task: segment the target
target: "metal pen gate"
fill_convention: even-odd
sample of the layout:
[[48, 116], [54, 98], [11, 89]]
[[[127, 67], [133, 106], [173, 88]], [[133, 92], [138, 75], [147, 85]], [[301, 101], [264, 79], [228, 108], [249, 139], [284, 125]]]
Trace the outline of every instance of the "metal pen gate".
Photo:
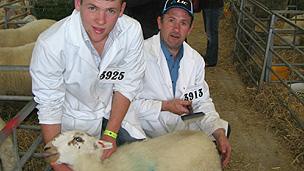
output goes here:
[[[299, 26], [299, 23], [304, 23], [304, 10], [284, 9], [271, 10], [257, 0], [238, 0], [233, 2], [231, 6], [233, 11], [236, 31], [235, 37], [234, 60], [238, 61], [243, 69], [249, 76], [252, 83], [254, 83], [259, 91], [266, 85], [271, 85], [281, 86], [280, 90], [288, 92], [288, 98], [295, 98], [297, 102], [304, 106], [304, 99], [303, 95], [304, 91], [304, 44], [300, 44], [295, 40], [304, 39], [304, 24]], [[293, 106], [283, 97], [278, 97], [279, 101], [286, 107], [302, 129], [304, 129], [304, 121], [296, 111], [290, 107]], [[300, 86], [300, 90], [293, 89], [296, 86]], [[281, 2], [275, 1], [277, 3]]]

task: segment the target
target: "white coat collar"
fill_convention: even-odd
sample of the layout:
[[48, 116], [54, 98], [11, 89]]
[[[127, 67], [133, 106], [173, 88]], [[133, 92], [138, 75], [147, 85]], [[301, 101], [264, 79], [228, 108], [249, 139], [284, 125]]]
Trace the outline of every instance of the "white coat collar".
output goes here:
[[67, 41], [73, 46], [78, 49], [77, 53], [82, 60], [86, 61], [89, 65], [97, 70], [96, 64], [94, 59], [90, 51], [86, 45], [83, 38], [81, 31], [81, 21], [80, 12], [74, 9], [74, 10], [66, 24], [67, 24], [67, 28], [65, 32], [65, 36]]
[[[186, 90], [189, 83], [191, 77], [196, 76], [193, 74], [193, 70], [195, 63], [193, 56], [194, 54], [193, 49], [185, 42], [183, 43], [184, 49], [184, 55], [180, 62], [180, 65], [179, 74], [176, 86], [176, 92], [175, 94], [176, 98], [181, 98], [184, 93]], [[173, 97], [173, 91], [171, 78], [168, 66], [160, 45], [160, 33], [150, 38], [151, 40], [146, 41], [146, 43], [151, 44], [146, 46], [150, 46], [153, 45], [153, 48], [149, 49], [149, 50], [152, 54], [160, 68], [164, 82], [167, 86], [169, 92], [170, 91], [171, 96]]]

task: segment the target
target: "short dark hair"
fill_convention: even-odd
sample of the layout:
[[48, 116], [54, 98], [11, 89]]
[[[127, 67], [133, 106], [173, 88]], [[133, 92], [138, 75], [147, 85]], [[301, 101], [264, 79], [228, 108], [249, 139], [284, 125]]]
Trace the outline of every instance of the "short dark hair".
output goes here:
[[[195, 17], [191, 16], [190, 28], [192, 26], [194, 18]], [[160, 14], [161, 21], [163, 21], [164, 15], [166, 14]]]
[[[126, 1], [127, 0], [120, 0], [121, 2], [122, 3]], [[80, 2], [82, 5], [83, 0], [81, 0]], [[108, 1], [115, 1], [113, 0], [105, 0]]]

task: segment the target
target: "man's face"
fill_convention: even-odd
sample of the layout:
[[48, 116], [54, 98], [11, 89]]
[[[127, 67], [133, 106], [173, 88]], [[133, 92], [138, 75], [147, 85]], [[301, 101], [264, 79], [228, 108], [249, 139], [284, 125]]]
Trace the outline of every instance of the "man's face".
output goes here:
[[191, 22], [192, 18], [191, 17], [185, 10], [178, 8], [171, 8], [167, 13], [163, 15], [163, 19], [160, 18], [162, 17], [158, 17], [158, 26], [160, 31], [160, 35], [167, 45], [171, 50], [178, 50], [180, 46], [181, 46], [183, 42], [190, 33], [192, 29]]
[[82, 4], [80, 0], [75, 0], [75, 9], [79, 11], [80, 11], [82, 21], [83, 25], [91, 40], [94, 46], [99, 44], [100, 42], [104, 42], [115, 25], [118, 18], [123, 15], [124, 9], [126, 4], [125, 3], [121, 3], [121, 0], [82, 0]]

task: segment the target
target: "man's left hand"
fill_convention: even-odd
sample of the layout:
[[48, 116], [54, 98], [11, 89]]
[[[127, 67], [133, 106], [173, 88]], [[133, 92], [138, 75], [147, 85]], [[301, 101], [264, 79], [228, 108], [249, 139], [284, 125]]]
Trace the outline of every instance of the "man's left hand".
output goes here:
[[110, 157], [117, 149], [116, 139], [113, 138], [106, 135], [103, 135], [102, 140], [109, 142], [111, 142], [113, 146], [111, 149], [109, 149], [103, 150], [103, 153], [101, 157], [101, 160], [104, 160]]
[[223, 129], [218, 129], [213, 133], [214, 137], [216, 140], [217, 147], [221, 155], [221, 157], [222, 167], [225, 168], [228, 164], [230, 160], [231, 156], [231, 146], [229, 142], [227, 137], [226, 137]]

